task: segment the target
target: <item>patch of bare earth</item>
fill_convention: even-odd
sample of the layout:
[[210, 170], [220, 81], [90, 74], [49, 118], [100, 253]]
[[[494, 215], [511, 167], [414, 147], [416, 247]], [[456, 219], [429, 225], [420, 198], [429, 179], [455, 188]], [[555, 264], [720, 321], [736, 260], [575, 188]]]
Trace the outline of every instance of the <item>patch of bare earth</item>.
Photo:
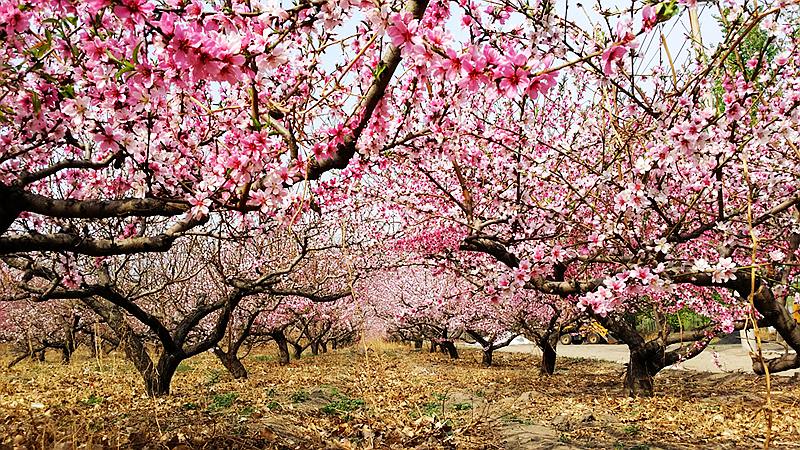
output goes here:
[[[655, 397], [632, 399], [621, 395], [621, 365], [587, 360], [560, 360], [556, 376], [538, 376], [537, 362], [529, 354], [495, 354], [496, 368], [481, 369], [479, 352], [463, 351], [461, 360], [451, 361], [445, 355], [414, 351], [406, 347], [378, 344], [369, 352], [348, 349], [295, 361], [288, 367], [280, 367], [272, 356], [272, 348], [256, 349], [245, 361], [251, 377], [242, 381], [233, 380], [210, 354], [184, 363], [174, 379], [172, 396], [154, 399], [145, 396], [142, 383], [130, 365], [118, 354], [95, 360], [79, 353], [71, 365], [27, 361], [0, 373], [0, 449], [77, 448], [197, 449], [201, 448], [344, 449], [353, 448], [490, 449], [547, 449], [614, 448], [620, 449], [753, 448], [761, 445], [765, 436], [764, 382], [756, 376], [668, 371], [657, 377]], [[773, 380], [773, 441], [776, 448], [800, 448], [800, 389], [792, 377]]]

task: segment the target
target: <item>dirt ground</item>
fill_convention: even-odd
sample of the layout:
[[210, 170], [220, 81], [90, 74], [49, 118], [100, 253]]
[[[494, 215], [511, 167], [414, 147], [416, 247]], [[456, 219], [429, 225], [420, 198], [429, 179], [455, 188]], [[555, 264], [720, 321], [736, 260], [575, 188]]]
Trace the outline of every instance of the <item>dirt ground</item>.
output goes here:
[[[69, 367], [53, 361], [43, 363], [28, 361], [0, 372], [0, 449], [134, 448], [139, 449], [261, 448], [290, 449], [410, 448], [433, 449], [565, 449], [597, 448], [620, 449], [753, 448], [762, 446], [765, 435], [764, 380], [753, 375], [668, 371], [656, 377], [656, 397], [633, 399], [622, 396], [620, 378], [623, 367], [615, 363], [584, 359], [560, 359], [556, 376], [540, 378], [536, 369], [538, 363], [532, 355], [507, 353], [495, 354], [496, 368], [481, 369], [479, 352], [463, 349], [461, 360], [451, 361], [445, 355], [414, 351], [407, 347], [378, 343], [365, 353], [363, 347], [307, 357], [281, 368], [274, 359], [272, 348], [255, 349], [245, 360], [251, 376], [245, 381], [233, 381], [210, 354], [184, 362], [176, 376], [171, 397], [154, 399], [146, 397], [140, 380], [120, 354], [95, 359], [79, 354]], [[772, 390], [772, 448], [800, 448], [800, 389], [794, 377], [775, 378]], [[0, 355], [3, 364], [10, 355]]]

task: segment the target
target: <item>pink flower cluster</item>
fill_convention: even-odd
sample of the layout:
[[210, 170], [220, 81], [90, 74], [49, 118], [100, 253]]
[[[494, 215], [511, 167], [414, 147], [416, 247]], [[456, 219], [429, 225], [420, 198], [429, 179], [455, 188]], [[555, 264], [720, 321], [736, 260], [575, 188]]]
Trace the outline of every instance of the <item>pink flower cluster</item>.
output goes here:
[[665, 285], [656, 274], [647, 267], [638, 267], [633, 269], [618, 273], [614, 276], [605, 279], [602, 286], [580, 297], [578, 303], [578, 308], [584, 311], [590, 309], [596, 314], [604, 317], [610, 312], [622, 309], [625, 300], [632, 296], [641, 295], [646, 289], [659, 290]]
[[418, 71], [454, 82], [460, 87], [470, 92], [474, 92], [487, 86], [494, 86], [500, 95], [510, 98], [514, 98], [525, 95], [535, 98], [551, 89], [556, 83], [557, 71], [550, 70], [553, 60], [552, 54], [535, 59], [526, 51], [518, 51], [509, 45], [502, 56], [494, 47], [470, 45], [460, 51], [446, 46], [445, 35], [438, 29], [426, 29], [408, 12], [392, 14], [387, 32], [394, 45], [402, 49], [405, 54], [416, 62]]
[[214, 28], [208, 29], [196, 22], [190, 23], [176, 23], [178, 17], [173, 14], [167, 13], [162, 15], [161, 19], [158, 23], [158, 27], [165, 35], [166, 46], [171, 58], [170, 62], [179, 70], [188, 71], [192, 80], [202, 80], [225, 81], [231, 83], [235, 83], [244, 79], [245, 73], [245, 58], [242, 52], [240, 40], [232, 39], [217, 32]]

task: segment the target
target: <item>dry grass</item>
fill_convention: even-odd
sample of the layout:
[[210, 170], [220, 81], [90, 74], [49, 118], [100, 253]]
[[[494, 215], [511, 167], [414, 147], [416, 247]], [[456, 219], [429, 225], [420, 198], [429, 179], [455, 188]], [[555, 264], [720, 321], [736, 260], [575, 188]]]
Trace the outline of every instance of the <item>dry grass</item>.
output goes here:
[[[139, 377], [119, 354], [98, 361], [80, 354], [69, 367], [55, 362], [25, 362], [0, 374], [0, 448], [181, 448], [543, 448], [738, 448], [759, 446], [764, 437], [763, 382], [753, 376], [667, 372], [656, 379], [657, 396], [646, 399], [631, 399], [621, 396], [619, 365], [583, 360], [559, 360], [561, 370], [555, 377], [538, 377], [535, 360], [530, 355], [501, 353], [494, 356], [499, 367], [480, 369], [478, 352], [466, 351], [460, 361], [450, 361], [444, 356], [387, 344], [374, 344], [369, 352], [350, 349], [294, 361], [290, 367], [278, 367], [271, 348], [257, 349], [245, 361], [251, 377], [244, 381], [233, 381], [210, 354], [186, 362], [175, 377], [172, 396], [156, 399], [145, 397]], [[800, 441], [800, 389], [792, 378], [778, 379], [773, 393], [777, 419], [774, 425], [775, 448], [790, 448]]]

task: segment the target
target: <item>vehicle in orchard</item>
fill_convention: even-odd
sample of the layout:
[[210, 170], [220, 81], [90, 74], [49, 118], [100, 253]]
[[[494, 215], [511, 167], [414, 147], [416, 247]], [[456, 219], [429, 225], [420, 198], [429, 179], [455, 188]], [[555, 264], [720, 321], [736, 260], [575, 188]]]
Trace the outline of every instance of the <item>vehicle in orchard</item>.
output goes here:
[[559, 339], [560, 344], [564, 345], [588, 343], [589, 344], [614, 344], [619, 341], [611, 335], [607, 329], [594, 320], [576, 323], [564, 329]]

